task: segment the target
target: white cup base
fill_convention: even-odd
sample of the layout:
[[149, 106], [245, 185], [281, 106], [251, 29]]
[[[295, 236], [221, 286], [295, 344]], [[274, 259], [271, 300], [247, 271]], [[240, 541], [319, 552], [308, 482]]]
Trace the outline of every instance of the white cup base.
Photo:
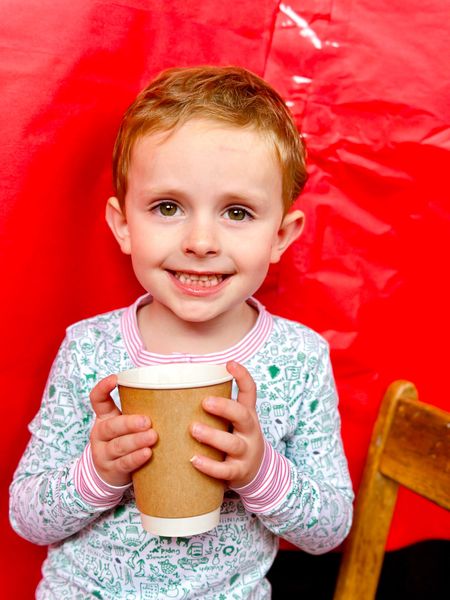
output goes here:
[[141, 520], [144, 529], [152, 534], [167, 537], [182, 537], [195, 535], [203, 533], [212, 529], [218, 525], [220, 517], [220, 506], [212, 512], [196, 516], [184, 518], [165, 518], [149, 516], [141, 513]]

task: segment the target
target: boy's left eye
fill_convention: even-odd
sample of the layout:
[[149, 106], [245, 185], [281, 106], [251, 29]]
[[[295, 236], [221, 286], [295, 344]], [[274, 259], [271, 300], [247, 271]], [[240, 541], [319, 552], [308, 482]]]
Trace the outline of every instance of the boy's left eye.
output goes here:
[[238, 221], [242, 221], [252, 217], [251, 216], [250, 214], [246, 209], [239, 207], [229, 207], [225, 212], [226, 217], [231, 220]]

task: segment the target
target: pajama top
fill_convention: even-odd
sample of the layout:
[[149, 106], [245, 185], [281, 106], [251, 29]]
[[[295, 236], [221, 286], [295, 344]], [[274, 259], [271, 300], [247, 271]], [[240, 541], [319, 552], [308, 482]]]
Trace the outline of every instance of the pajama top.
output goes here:
[[[255, 326], [240, 342], [225, 351], [201, 355], [149, 353], [145, 348], [137, 326], [137, 309], [152, 299], [147, 293], [131, 306], [78, 322], [68, 328], [49, 375], [40, 410], [29, 426], [32, 436], [15, 473], [10, 490], [10, 522], [18, 534], [35, 543], [50, 546], [35, 597], [41, 600], [56, 599], [150, 600], [175, 598], [211, 600], [270, 599], [270, 585], [265, 577], [276, 555], [279, 535], [308, 553], [321, 554], [341, 544], [351, 526], [353, 493], [341, 439], [336, 390], [325, 339], [301, 324], [272, 315], [255, 299], [247, 301], [259, 311]], [[266, 442], [265, 467], [245, 489], [225, 491], [219, 526], [204, 534], [181, 538], [159, 537], [146, 532], [141, 525], [132, 487], [115, 488], [95, 479], [89, 480], [89, 435], [95, 418], [88, 395], [96, 382], [110, 374], [145, 365], [183, 362], [223, 364], [232, 359], [246, 366], [257, 386], [257, 412]], [[112, 398], [121, 407], [116, 389]]]

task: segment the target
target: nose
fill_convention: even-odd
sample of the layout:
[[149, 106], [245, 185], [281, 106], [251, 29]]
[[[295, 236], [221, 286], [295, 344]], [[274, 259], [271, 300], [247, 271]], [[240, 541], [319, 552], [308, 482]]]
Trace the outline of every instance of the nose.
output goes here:
[[218, 235], [213, 223], [208, 219], [195, 219], [188, 223], [183, 241], [183, 253], [190, 255], [194, 255], [200, 257], [213, 256], [218, 254], [220, 250]]

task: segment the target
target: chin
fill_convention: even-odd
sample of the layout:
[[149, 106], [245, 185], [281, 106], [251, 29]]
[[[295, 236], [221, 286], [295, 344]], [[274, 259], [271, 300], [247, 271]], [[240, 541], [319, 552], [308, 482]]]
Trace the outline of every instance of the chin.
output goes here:
[[187, 315], [180, 315], [179, 318], [184, 321], [190, 323], [204, 323], [209, 321], [215, 318], [218, 315], [207, 315], [209, 316], [201, 315], [193, 315], [189, 314]]

